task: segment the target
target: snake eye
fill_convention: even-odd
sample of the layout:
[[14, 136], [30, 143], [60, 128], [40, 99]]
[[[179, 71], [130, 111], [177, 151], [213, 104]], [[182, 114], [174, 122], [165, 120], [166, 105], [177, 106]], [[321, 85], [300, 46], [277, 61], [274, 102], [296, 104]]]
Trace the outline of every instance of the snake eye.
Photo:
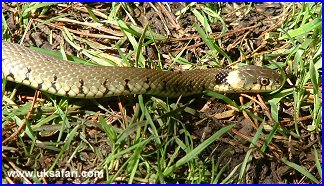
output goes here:
[[262, 86], [266, 86], [270, 84], [270, 82], [269, 78], [261, 77], [259, 81]]

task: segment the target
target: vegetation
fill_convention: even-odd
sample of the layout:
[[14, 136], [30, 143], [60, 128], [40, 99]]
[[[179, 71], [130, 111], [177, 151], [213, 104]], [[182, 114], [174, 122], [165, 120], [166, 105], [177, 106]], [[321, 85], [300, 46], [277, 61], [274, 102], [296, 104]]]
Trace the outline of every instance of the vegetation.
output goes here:
[[[279, 70], [287, 80], [281, 89], [270, 94], [248, 94], [222, 95], [211, 92], [186, 98], [172, 99], [142, 95], [94, 100], [77, 100], [36, 92], [23, 86], [19, 87], [3, 79], [2, 114], [2, 158], [3, 183], [320, 183], [322, 178], [322, 134], [322, 72], [322, 3], [3, 3], [2, 26], [3, 40], [37, 47], [39, 51], [78, 63], [174, 70], [187, 70], [198, 68], [246, 64], [260, 65]], [[42, 170], [51, 171], [77, 171], [101, 171], [104, 176], [58, 177], [36, 176]], [[9, 176], [11, 171], [30, 171], [34, 176]]]

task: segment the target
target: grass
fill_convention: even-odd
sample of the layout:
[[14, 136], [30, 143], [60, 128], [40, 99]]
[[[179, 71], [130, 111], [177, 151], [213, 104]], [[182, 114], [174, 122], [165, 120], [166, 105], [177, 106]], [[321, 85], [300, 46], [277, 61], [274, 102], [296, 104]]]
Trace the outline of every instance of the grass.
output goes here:
[[[7, 87], [7, 82], [3, 81], [2, 112], [3, 119], [2, 136], [4, 140], [17, 131], [20, 125], [24, 129], [3, 145], [3, 183], [56, 183], [60, 182], [91, 183], [254, 183], [266, 182], [267, 178], [276, 175], [280, 180], [270, 179], [282, 183], [319, 183], [321, 179], [321, 141], [317, 139], [321, 137], [322, 114], [321, 79], [322, 58], [321, 35], [321, 14], [322, 8], [320, 3], [284, 3], [279, 17], [272, 16], [277, 22], [245, 30], [234, 25], [247, 23], [257, 4], [249, 3], [234, 4], [212, 3], [187, 3], [179, 10], [166, 13], [174, 5], [167, 3], [146, 4], [158, 15], [158, 21], [154, 20], [149, 24], [139, 24], [134, 12], [142, 8], [140, 4], [126, 3], [97, 4], [65, 3], [18, 3], [13, 6], [19, 11], [14, 16], [20, 29], [16, 30], [19, 34], [14, 36], [10, 20], [10, 11], [4, 6], [3, 21], [3, 39], [13, 42], [29, 41], [30, 31], [43, 31], [50, 30], [46, 36], [50, 44], [57, 46], [59, 52], [43, 49], [39, 50], [48, 54], [62, 57], [77, 63], [93, 65], [123, 66], [162, 69], [181, 69], [186, 70], [200, 67], [240, 64], [264, 65], [270, 68], [279, 68], [287, 75], [287, 83], [280, 90], [269, 95], [242, 95], [235, 96], [206, 92], [204, 96], [186, 99], [182, 98], [176, 99], [160, 98], [143, 95], [132, 97], [111, 98], [107, 100], [76, 100], [45, 94], [34, 105], [25, 98], [18, 99], [19, 94], [25, 95], [25, 87], [13, 88]], [[64, 169], [82, 171], [103, 171], [103, 178], [87, 176], [81, 179], [61, 177], [10, 177], [7, 172], [26, 170], [37, 172], [44, 169], [55, 171]], [[189, 15], [197, 21], [187, 30], [178, 23]], [[232, 115], [219, 119], [209, 110], [214, 110], [223, 115], [227, 110], [233, 110]], [[252, 131], [247, 133], [239, 128], [239, 124], [252, 126]], [[205, 115], [196, 105], [204, 102], [210, 102], [212, 107], [204, 104]], [[163, 30], [170, 35], [179, 37], [169, 38], [155, 30]], [[212, 98], [217, 99], [223, 107], [218, 110]], [[269, 168], [270, 164], [276, 167], [276, 174]], [[162, 22], [161, 28], [151, 25]], [[247, 19], [239, 20], [240, 16], [247, 16]], [[251, 32], [259, 36], [260, 40], [256, 39]]]

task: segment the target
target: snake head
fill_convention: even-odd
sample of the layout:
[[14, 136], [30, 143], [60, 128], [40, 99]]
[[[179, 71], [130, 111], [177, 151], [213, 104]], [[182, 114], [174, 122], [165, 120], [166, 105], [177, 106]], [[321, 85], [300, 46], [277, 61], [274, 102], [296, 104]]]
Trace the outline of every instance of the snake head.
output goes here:
[[245, 83], [245, 88], [252, 91], [253, 92], [268, 92], [276, 90], [281, 87], [281, 86], [283, 82], [283, 77], [275, 70], [270, 69], [265, 67], [253, 66], [245, 66], [247, 67], [242, 67], [241, 72], [241, 76]]
[[247, 65], [247, 66], [228, 68], [220, 72], [216, 76], [216, 83], [213, 87], [213, 91], [233, 93], [238, 92], [243, 92], [247, 93], [250, 92], [254, 93], [267, 92], [273, 91], [277, 89], [282, 85], [283, 79], [281, 75], [276, 71], [265, 67], [261, 67], [257, 66]]

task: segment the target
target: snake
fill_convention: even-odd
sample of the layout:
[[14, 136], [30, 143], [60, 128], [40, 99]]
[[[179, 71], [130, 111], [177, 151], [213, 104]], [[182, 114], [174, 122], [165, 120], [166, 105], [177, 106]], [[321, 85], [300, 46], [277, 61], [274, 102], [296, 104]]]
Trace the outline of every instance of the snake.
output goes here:
[[257, 93], [268, 92], [276, 90], [281, 86], [283, 80], [281, 75], [275, 70], [265, 67], [252, 65], [198, 69], [179, 71], [168, 71], [144, 68], [105, 66], [99, 66], [78, 64], [51, 56], [18, 44], [2, 41], [2, 78], [16, 83], [25, 85], [35, 89], [56, 95], [74, 98], [83, 98], [87, 99], [126, 95], [141, 94], [147, 94], [155, 96], [168, 97], [173, 97], [187, 96], [195, 94], [201, 94], [203, 91], [208, 90], [220, 93]]

